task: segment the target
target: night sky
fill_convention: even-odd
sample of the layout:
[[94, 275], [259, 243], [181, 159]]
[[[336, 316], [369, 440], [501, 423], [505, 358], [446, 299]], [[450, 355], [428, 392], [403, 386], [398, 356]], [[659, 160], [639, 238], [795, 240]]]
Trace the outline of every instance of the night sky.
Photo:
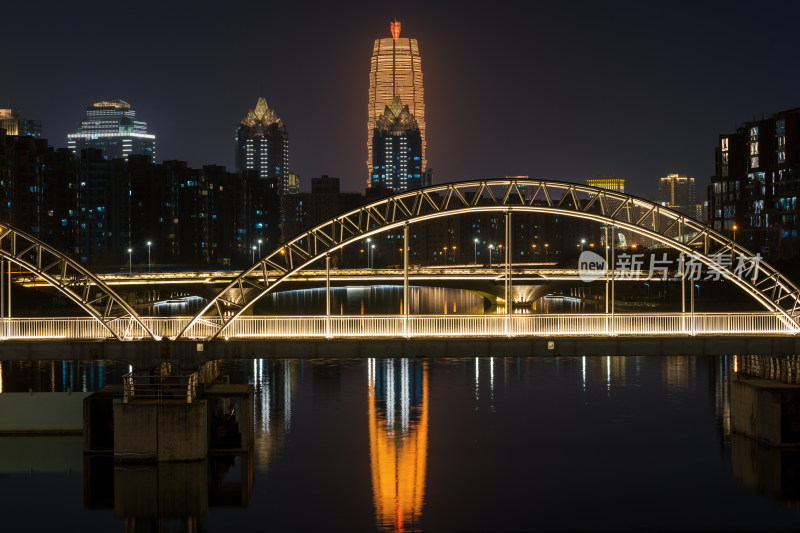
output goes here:
[[158, 159], [188, 160], [191, 166], [218, 164], [233, 168], [235, 127], [262, 92], [290, 130], [291, 169], [300, 174], [304, 191], [313, 177], [326, 174], [342, 178], [342, 190], [363, 191], [366, 175], [366, 130], [369, 63], [374, 39], [390, 36], [389, 23], [396, 16], [403, 24], [402, 36], [419, 39], [422, 60], [428, 133], [428, 162], [434, 170], [434, 183], [512, 175], [579, 181], [596, 174], [615, 174], [627, 179], [629, 193], [655, 195], [658, 177], [674, 172], [696, 177], [701, 195], [712, 173], [717, 134], [731, 132], [744, 121], [800, 106], [800, 42], [797, 37], [800, 2], [547, 2], [446, 5], [407, 2], [325, 3], [83, 2], [7, 2], [2, 7], [0, 106], [19, 108], [25, 117], [43, 121], [43, 136], [60, 148], [91, 102], [119, 97], [129, 102], [157, 136]]

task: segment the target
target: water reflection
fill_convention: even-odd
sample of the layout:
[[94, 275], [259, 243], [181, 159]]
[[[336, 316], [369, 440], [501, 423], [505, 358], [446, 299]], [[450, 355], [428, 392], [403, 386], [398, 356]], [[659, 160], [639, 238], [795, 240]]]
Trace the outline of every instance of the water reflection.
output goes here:
[[[403, 310], [403, 288], [392, 286], [370, 286], [366, 287], [331, 288], [331, 312], [335, 315], [401, 314]], [[483, 299], [475, 294], [461, 290], [443, 288], [409, 287], [410, 314], [482, 314], [484, 308]], [[280, 292], [267, 295], [259, 305], [258, 312], [266, 314], [310, 315], [325, 315], [325, 288]]]
[[[9, 530], [59, 530], [55, 516], [65, 516], [94, 530], [158, 531], [169, 530], [362, 530], [374, 528], [384, 531], [458, 530], [711, 529], [783, 529], [800, 525], [797, 511], [800, 503], [800, 366], [796, 357], [604, 357], [563, 358], [359, 359], [336, 360], [258, 359], [224, 362], [232, 383], [252, 383], [255, 387], [255, 449], [245, 456], [213, 456], [193, 464], [115, 465], [112, 457], [83, 457], [79, 437], [69, 441], [38, 437], [24, 441], [0, 440], [0, 498], [25, 521]], [[0, 363], [4, 390], [51, 389], [118, 380], [112, 374], [128, 368], [110, 363]], [[628, 503], [622, 512], [605, 511], [622, 499]], [[83, 506], [67, 497], [79, 492], [83, 482]], [[42, 515], [42, 507], [54, 510], [52, 519]], [[113, 526], [102, 522], [102, 511]]]
[[79, 392], [89, 392], [98, 390], [110, 383], [121, 383], [121, 376], [131, 370], [130, 365], [113, 361], [98, 360], [94, 361], [0, 361], [0, 392], [64, 392], [68, 391]]
[[372, 483], [377, 522], [380, 530], [417, 531], [424, 501], [426, 466], [428, 442], [428, 363], [406, 359], [373, 360], [368, 360], [368, 415]]
[[201, 531], [203, 523], [211, 507], [245, 507], [249, 504], [254, 482], [254, 463], [252, 454], [231, 455], [213, 455], [202, 461], [143, 463], [115, 463], [111, 456], [84, 456], [84, 504], [87, 508], [100, 509], [113, 508], [115, 517], [122, 520], [126, 532], [145, 533], [175, 529], [189, 533]]
[[274, 360], [254, 359], [252, 363], [252, 373], [247, 381], [255, 387], [255, 452], [258, 470], [262, 473], [266, 473], [270, 464], [282, 447], [286, 434], [291, 431], [292, 417], [292, 401], [297, 385], [299, 370], [302, 363], [298, 360]]

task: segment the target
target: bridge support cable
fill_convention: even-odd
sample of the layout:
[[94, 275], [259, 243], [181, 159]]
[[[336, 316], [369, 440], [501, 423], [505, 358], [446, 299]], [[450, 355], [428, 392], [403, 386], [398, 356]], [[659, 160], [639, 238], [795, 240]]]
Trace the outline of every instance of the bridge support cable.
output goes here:
[[331, 328], [331, 298], [330, 275], [330, 253], [325, 254], [326, 278], [326, 337], [330, 339], [332, 335]]
[[0, 338], [6, 337], [5, 304], [5, 292], [4, 288], [5, 284], [5, 260], [0, 258], [0, 325], [3, 329], [0, 329]]
[[409, 223], [405, 222], [403, 226], [403, 304], [403, 336], [408, 339], [409, 335], [409, 312], [410, 308], [409, 295], [409, 253], [410, 249], [409, 234]]
[[613, 266], [609, 261], [609, 237], [608, 227], [607, 225], [603, 227], [604, 233], [603, 243], [604, 249], [604, 256], [606, 267], [604, 274], [605, 282], [605, 290], [604, 294], [605, 304], [605, 314], [606, 318], [605, 323], [606, 334], [610, 333], [609, 332], [608, 316], [609, 312], [609, 279]]
[[[8, 280], [0, 279], [0, 287], [4, 287], [8, 296], [5, 309], [6, 323], [11, 316], [11, 265], [14, 264], [41, 278], [75, 303], [101, 325], [110, 335], [118, 340], [146, 337], [156, 340], [160, 340], [141, 319], [132, 307], [106, 284], [79, 263], [43, 242], [7, 224], [0, 222], [0, 260], [8, 262]], [[0, 295], [0, 301], [6, 300]]]
[[611, 278], [611, 331], [614, 331], [615, 323], [615, 283], [617, 275], [616, 266], [616, 253], [615, 249], [616, 243], [616, 227], [612, 223], [611, 230], [611, 236], [610, 240], [611, 244], [610, 252], [611, 256], [611, 264], [610, 268], [612, 273]]
[[[686, 298], [685, 294], [686, 282], [686, 273], [687, 269], [684, 261], [681, 261], [681, 272], [679, 273], [681, 276], [680, 285], [681, 283], [681, 311], [682, 315], [685, 315], [686, 309]], [[683, 226], [679, 226], [679, 240], [684, 243], [683, 234]], [[685, 324], [681, 326], [685, 331]]]
[[511, 324], [510, 324], [513, 305], [512, 298], [511, 261], [513, 256], [511, 252], [511, 232], [512, 216], [511, 211], [505, 211], [505, 263], [504, 282], [505, 312], [506, 316], [505, 325], [506, 335], [511, 337]]
[[[720, 272], [721, 277], [743, 290], [762, 306], [785, 322], [787, 328], [800, 332], [800, 290], [772, 266], [720, 233], [675, 211], [649, 201], [618, 192], [580, 184], [528, 179], [497, 179], [445, 184], [404, 192], [343, 213], [287, 241], [243, 272], [191, 319], [176, 337], [214, 339], [257, 301], [297, 273], [330, 253], [357, 242], [411, 224], [447, 217], [484, 212], [521, 212], [570, 217], [601, 224], [609, 228], [610, 266], [615, 267], [617, 230], [630, 232], [677, 251], [704, 267]], [[615, 284], [618, 274], [614, 267], [610, 277], [609, 308], [613, 327], [615, 313]], [[736, 265], [742, 265], [756, 274], [742, 276]], [[506, 239], [508, 270], [511, 262], [510, 239]], [[513, 281], [507, 272], [508, 292], [512, 293]], [[511, 315], [512, 299], [509, 293], [507, 315]], [[723, 266], [720, 259], [724, 255], [732, 260]]]

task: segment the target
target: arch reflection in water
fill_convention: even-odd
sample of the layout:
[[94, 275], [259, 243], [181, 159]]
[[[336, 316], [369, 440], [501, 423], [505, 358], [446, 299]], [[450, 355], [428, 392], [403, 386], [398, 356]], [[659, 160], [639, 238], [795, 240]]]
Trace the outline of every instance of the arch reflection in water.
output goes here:
[[368, 359], [369, 423], [370, 453], [374, 501], [378, 526], [383, 530], [406, 531], [416, 530], [421, 515], [424, 499], [428, 434], [428, 367], [425, 361], [413, 361], [406, 358], [378, 360]]

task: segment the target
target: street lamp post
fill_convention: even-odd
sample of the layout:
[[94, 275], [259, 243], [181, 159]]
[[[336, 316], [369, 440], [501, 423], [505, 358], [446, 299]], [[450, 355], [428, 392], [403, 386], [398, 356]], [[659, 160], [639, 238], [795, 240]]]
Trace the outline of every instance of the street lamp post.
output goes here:
[[129, 275], [132, 275], [132, 248], [128, 248], [129, 258]]
[[251, 262], [254, 263], [255, 263], [255, 253], [257, 248], [254, 244], [252, 247], [252, 258]]
[[452, 247], [452, 252], [451, 256], [452, 260], [452, 263], [455, 264], [456, 252], [455, 254], [457, 247], [455, 246]]
[[735, 243], [736, 239], [736, 231], [738, 228], [738, 226], [734, 224], [732, 227], [733, 233], [733, 240]]
[[444, 263], [446, 266], [447, 260], [447, 246], [445, 246], [446, 247], [443, 247], [444, 259]]
[[371, 238], [367, 238], [367, 252], [366, 250], [367, 256], [367, 263], [368, 263], [367, 267], [371, 269]]
[[488, 247], [489, 253], [489, 268], [493, 267], [492, 266], [492, 259], [493, 245], [490, 244]]
[[475, 238], [474, 241], [474, 263], [477, 267], [477, 247], [479, 240], [480, 239]]
[[151, 247], [152, 243], [151, 241], [147, 241], [148, 251], [148, 272], [152, 271], [151, 270]]
[[550, 243], [546, 243], [544, 244], [546, 256], [546, 261], [548, 260], [549, 244]]
[[370, 248], [370, 268], [374, 268], [374, 254], [375, 244], [372, 244]]
[[581, 239], [581, 252], [585, 251], [584, 250], [584, 246], [586, 241], [585, 239]]
[[261, 257], [261, 247], [262, 239], [258, 239], [258, 256]]

